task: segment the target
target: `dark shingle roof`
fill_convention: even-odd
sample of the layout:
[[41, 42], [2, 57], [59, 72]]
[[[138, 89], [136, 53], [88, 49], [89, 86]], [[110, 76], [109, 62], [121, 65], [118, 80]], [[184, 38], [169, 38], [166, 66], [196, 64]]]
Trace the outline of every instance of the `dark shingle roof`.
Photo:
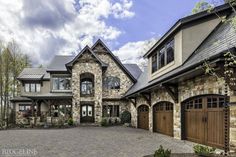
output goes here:
[[19, 80], [43, 80], [41, 79], [45, 80], [50, 79], [50, 77], [49, 73], [47, 73], [45, 68], [24, 68], [22, 72], [21, 72], [17, 78]]
[[66, 64], [72, 60], [73, 60], [75, 56], [70, 56], [56, 55], [51, 62], [47, 68], [47, 71], [55, 71], [53, 72], [57, 71], [61, 71], [63, 72], [67, 71], [65, 64]]
[[123, 64], [124, 66], [131, 74], [136, 80], [138, 79], [142, 72], [138, 65], [136, 64]]
[[[193, 53], [187, 60], [183, 65], [165, 74], [150, 82], [147, 81], [148, 79], [148, 69], [145, 69], [144, 73], [139, 77], [138, 81], [126, 94], [126, 96], [129, 96], [135, 93], [146, 89], [149, 88], [155, 84], [163, 83], [163, 82], [173, 78], [173, 76], [175, 76], [188, 70], [196, 68], [196, 66], [200, 65], [206, 60], [208, 60], [218, 56], [223, 52], [233, 48], [236, 47], [236, 34], [235, 30], [229, 22], [225, 22], [227, 23], [222, 23], [204, 40], [197, 50], [196, 49]], [[143, 75], [147, 75], [147, 76], [143, 76]]]

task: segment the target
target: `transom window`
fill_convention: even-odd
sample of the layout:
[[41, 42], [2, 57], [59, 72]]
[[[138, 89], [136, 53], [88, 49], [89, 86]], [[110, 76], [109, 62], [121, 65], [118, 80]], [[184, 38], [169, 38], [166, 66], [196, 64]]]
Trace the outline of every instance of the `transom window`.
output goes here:
[[172, 40], [169, 42], [160, 49], [157, 53], [152, 56], [152, 73], [156, 72], [159, 68], [160, 69], [173, 61], [174, 61], [174, 40]]
[[103, 117], [119, 117], [119, 105], [104, 105], [103, 108]]
[[41, 88], [41, 84], [39, 83], [25, 83], [25, 87], [24, 85], [25, 89], [25, 92], [40, 92]]
[[117, 77], [111, 76], [107, 76], [109, 77], [105, 77], [103, 81], [103, 84], [104, 88], [109, 89], [120, 89], [120, 79]]
[[69, 77], [53, 77], [52, 80], [52, 86], [53, 84], [52, 89], [55, 90], [71, 90], [71, 78]]
[[173, 104], [170, 102], [161, 102], [157, 103], [153, 108], [153, 111], [157, 112], [158, 111], [172, 111], [173, 109]]

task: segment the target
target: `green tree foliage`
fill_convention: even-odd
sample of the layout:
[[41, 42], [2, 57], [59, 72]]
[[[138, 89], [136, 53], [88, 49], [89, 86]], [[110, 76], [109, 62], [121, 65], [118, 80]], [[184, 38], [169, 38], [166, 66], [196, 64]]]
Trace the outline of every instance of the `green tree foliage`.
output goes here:
[[196, 3], [194, 8], [192, 10], [192, 14], [194, 14], [207, 10], [212, 8], [212, 5], [207, 2], [203, 0], [200, 1]]
[[23, 69], [23, 68], [31, 66], [30, 65], [30, 60], [28, 56], [22, 53], [18, 45], [13, 41], [6, 45], [0, 44], [0, 111], [0, 127], [7, 126], [8, 126], [9, 122], [9, 117], [11, 108], [10, 99], [12, 97], [19, 95], [20, 91], [20, 84], [17, 80], [17, 77]]

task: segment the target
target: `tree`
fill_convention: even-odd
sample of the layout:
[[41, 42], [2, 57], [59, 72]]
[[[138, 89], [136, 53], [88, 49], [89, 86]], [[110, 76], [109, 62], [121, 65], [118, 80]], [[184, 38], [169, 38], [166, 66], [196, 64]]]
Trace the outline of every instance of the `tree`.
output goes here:
[[212, 8], [212, 5], [207, 2], [203, 0], [200, 1], [196, 3], [194, 8], [192, 10], [192, 14], [195, 14], [209, 9]]
[[[224, 40], [228, 45], [228, 51], [225, 52], [223, 57], [224, 61], [216, 67], [213, 67], [211, 63], [207, 60], [206, 60], [202, 66], [202, 67], [206, 74], [208, 74], [216, 77], [219, 81], [223, 81], [224, 83], [225, 102], [224, 103], [224, 133], [225, 139], [224, 143], [225, 143], [224, 147], [225, 155], [227, 155], [229, 150], [229, 126], [230, 124], [228, 118], [229, 120], [229, 102], [228, 97], [230, 92], [228, 91], [232, 90], [236, 90], [236, 62], [236, 55], [233, 51], [232, 53], [230, 47], [232, 46], [230, 41]], [[227, 17], [229, 18], [222, 17], [219, 15], [217, 13], [214, 9], [215, 8], [210, 8], [209, 7], [208, 12], [214, 12], [219, 19], [220, 19], [222, 24], [226, 23], [230, 25], [230, 29], [234, 29], [233, 33], [236, 33], [236, 18], [235, 13], [236, 15], [235, 4], [235, 0], [228, 0], [224, 3], [228, 3], [232, 9], [234, 13], [235, 14]], [[216, 40], [214, 44], [221, 44], [217, 41]]]
[[0, 93], [1, 103], [0, 121], [0, 125], [1, 127], [6, 126], [8, 126], [9, 122], [9, 118], [14, 119], [13, 117], [10, 117], [10, 109], [11, 111], [10, 104], [10, 98], [19, 95], [20, 91], [20, 83], [21, 82], [17, 81], [17, 77], [20, 73], [25, 67], [30, 67], [31, 63], [29, 57], [21, 52], [20, 48], [19, 47], [15, 41], [10, 42], [6, 45], [8, 46], [0, 45]]

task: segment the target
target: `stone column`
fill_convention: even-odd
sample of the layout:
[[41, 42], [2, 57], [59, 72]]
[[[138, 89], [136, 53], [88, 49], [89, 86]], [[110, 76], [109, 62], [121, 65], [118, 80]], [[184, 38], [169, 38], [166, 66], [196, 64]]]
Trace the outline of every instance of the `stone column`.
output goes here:
[[182, 103], [175, 103], [173, 107], [173, 124], [174, 138], [179, 139], [181, 139], [181, 106], [180, 104]]

